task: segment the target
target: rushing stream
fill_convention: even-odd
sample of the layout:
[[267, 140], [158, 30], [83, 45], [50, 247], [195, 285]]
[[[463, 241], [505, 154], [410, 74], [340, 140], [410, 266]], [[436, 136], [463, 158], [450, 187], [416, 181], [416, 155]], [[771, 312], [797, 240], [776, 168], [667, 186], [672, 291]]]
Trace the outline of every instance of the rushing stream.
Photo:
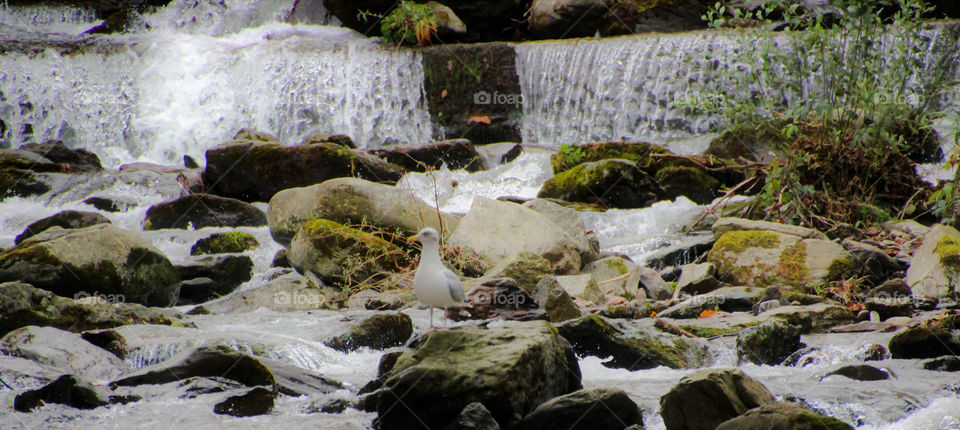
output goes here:
[[[215, 2], [179, 0], [145, 18], [145, 28], [125, 36], [98, 36], [93, 48], [65, 55], [52, 48], [36, 53], [0, 50], [0, 147], [56, 138], [94, 152], [111, 168], [134, 160], [176, 165], [184, 153], [201, 160], [205, 149], [227, 140], [242, 127], [269, 131], [290, 144], [315, 131], [346, 133], [362, 146], [377, 146], [385, 142], [426, 143], [433, 133], [423, 94], [423, 69], [416, 51], [389, 49], [340, 27], [292, 25], [282, 22], [290, 13], [291, 1]], [[652, 139], [683, 155], [704, 151], [710, 118], [687, 118], [670, 103], [685, 94], [696, 73], [682, 66], [682, 56], [698, 56], [723, 44], [707, 32], [669, 36], [646, 36], [517, 45], [518, 72], [524, 98], [522, 131], [524, 142], [553, 146], [563, 142]], [[861, 382], [823, 374], [840, 364], [858, 362], [853, 352], [867, 343], [887, 344], [890, 333], [806, 335], [802, 341], [823, 347], [806, 367], [738, 365], [781, 398], [800, 399], [816, 409], [863, 429], [960, 429], [960, 379], [951, 374], [921, 370], [917, 360], [884, 360], [872, 364], [892, 370], [898, 377], [887, 381]], [[220, 342], [345, 382], [349, 388], [327, 396], [351, 399], [355, 390], [375, 377], [381, 351], [336, 352], [320, 342], [348, 325], [343, 318], [367, 315], [367, 311], [278, 313], [261, 309], [249, 314], [192, 316], [200, 331], [173, 327], [129, 326], [117, 329], [127, 338], [131, 352], [123, 364], [127, 372], [161, 361], [194, 345]], [[241, 419], [211, 413], [215, 398], [182, 399], [168, 385], [156, 386], [142, 401], [85, 411], [50, 404], [29, 415], [11, 411], [15, 391], [0, 388], [0, 428], [168, 428], [217, 429], [229, 426], [249, 427], [367, 429], [375, 415], [348, 408], [343, 414], [310, 413], [311, 404], [325, 399], [280, 397], [272, 414]], [[174, 174], [111, 170], [82, 184], [62, 184], [46, 195], [31, 199], [11, 198], [0, 201], [0, 247], [7, 248], [29, 223], [66, 209], [96, 210], [80, 201], [91, 196], [109, 196], [132, 204], [122, 213], [101, 212], [115, 224], [145, 236], [175, 264], [185, 261], [195, 240], [228, 228], [144, 231], [141, 224], [150, 205], [178, 197], [182, 191]], [[445, 170], [407, 174], [397, 185], [448, 212], [465, 213], [475, 196], [532, 198], [551, 175], [548, 149], [530, 147], [518, 159], [478, 173]], [[698, 216], [704, 208], [683, 198], [642, 209], [580, 213], [587, 226], [597, 234], [603, 250], [626, 254], [643, 264], [655, 250], [683, 239], [680, 228]], [[693, 371], [661, 368], [633, 372], [603, 367], [599, 358], [581, 359], [584, 387], [621, 387], [643, 408], [646, 429], [662, 429], [658, 399], [683, 376]], [[99, 23], [92, 16], [71, 8], [0, 8], [0, 41], [26, 35], [47, 42], [68, 38]], [[238, 229], [254, 234], [263, 246], [247, 253], [254, 261], [254, 278], [239, 288], [255, 288], [280, 273], [269, 264], [280, 247], [262, 227]], [[50, 373], [27, 360], [0, 356], [4, 381], [20, 390], [44, 385], [36, 376]], [[709, 340], [714, 367], [738, 366], [732, 337]], [[420, 332], [427, 327], [427, 310], [405, 309]], [[105, 384], [115, 375], [80, 368], [96, 384]]]

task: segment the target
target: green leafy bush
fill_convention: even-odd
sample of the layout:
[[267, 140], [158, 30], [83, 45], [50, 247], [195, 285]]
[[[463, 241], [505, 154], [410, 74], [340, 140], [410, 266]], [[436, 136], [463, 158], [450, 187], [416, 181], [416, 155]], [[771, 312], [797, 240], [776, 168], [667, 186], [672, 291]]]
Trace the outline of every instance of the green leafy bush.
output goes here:
[[423, 45], [430, 44], [432, 36], [437, 32], [437, 18], [433, 8], [425, 4], [421, 4], [411, 1], [403, 0], [385, 16], [381, 16], [368, 12], [361, 12], [359, 17], [364, 20], [373, 17], [380, 19], [380, 29], [384, 39], [393, 44], [398, 45], [406, 43], [412, 45]]

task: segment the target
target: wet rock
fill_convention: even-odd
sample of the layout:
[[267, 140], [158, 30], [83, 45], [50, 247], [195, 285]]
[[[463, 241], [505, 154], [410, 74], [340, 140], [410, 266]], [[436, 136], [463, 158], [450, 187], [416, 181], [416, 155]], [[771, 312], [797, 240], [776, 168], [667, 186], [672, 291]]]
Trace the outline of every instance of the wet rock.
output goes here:
[[289, 262], [287, 249], [281, 249], [275, 254], [270, 267], [275, 268], [292, 268]]
[[623, 390], [607, 388], [595, 388], [597, 389], [582, 390], [554, 398], [540, 405], [532, 412], [515, 425], [515, 428], [533, 430], [565, 428], [572, 430], [621, 430], [633, 424], [643, 426], [640, 408]]
[[26, 326], [6, 334], [0, 341], [0, 353], [14, 357], [18, 357], [71, 374], [83, 375], [92, 379], [101, 379], [119, 376], [127, 369], [127, 365], [116, 356], [82, 339], [79, 334], [48, 327]]
[[528, 252], [519, 252], [508, 256], [486, 271], [483, 276], [479, 279], [480, 283], [490, 279], [509, 278], [516, 281], [516, 285], [526, 292], [532, 294], [535, 288], [543, 277], [553, 272], [550, 261], [536, 254]]
[[88, 331], [81, 333], [81, 338], [94, 345], [112, 354], [121, 359], [125, 358], [127, 347], [124, 337], [114, 330], [109, 330]]
[[646, 291], [646, 296], [656, 300], [663, 300], [670, 299], [673, 294], [668, 284], [663, 279], [658, 272], [650, 268], [642, 267], [640, 270], [640, 284]]
[[95, 172], [103, 170], [102, 166], [98, 157], [93, 153], [84, 149], [70, 149], [61, 141], [48, 141], [41, 144], [27, 144], [20, 147], [20, 150], [32, 152], [64, 167], [64, 172]]
[[726, 312], [745, 312], [750, 310], [760, 299], [763, 293], [761, 289], [750, 287], [723, 287], [705, 294], [687, 297], [682, 301], [658, 312], [657, 316], [667, 318], [697, 318], [704, 310], [718, 310]]
[[844, 248], [849, 251], [856, 261], [858, 265], [873, 282], [881, 282], [888, 279], [892, 275], [903, 270], [896, 260], [888, 255], [881, 249], [872, 245], [846, 238], [841, 243]]
[[485, 158], [488, 166], [494, 166], [511, 162], [521, 155], [524, 151], [522, 145], [514, 142], [501, 142], [497, 143], [493, 143], [477, 147], [477, 151]]
[[284, 395], [298, 397], [302, 396], [317, 397], [330, 394], [347, 388], [344, 384], [326, 377], [318, 373], [278, 360], [261, 357], [255, 358], [263, 365], [267, 367], [273, 375], [277, 383], [277, 392]]
[[460, 309], [448, 311], [447, 316], [456, 321], [468, 319], [483, 319], [500, 318], [507, 320], [529, 321], [534, 320], [544, 320], [548, 318], [546, 312], [538, 307], [537, 301], [528, 293], [518, 286], [514, 279], [504, 278], [495, 278], [483, 282], [467, 292], [467, 303], [471, 306]]
[[439, 169], [445, 166], [450, 170], [457, 170], [464, 169], [471, 172], [483, 170], [487, 168], [485, 161], [468, 139], [452, 139], [421, 146], [405, 147], [398, 147], [386, 146], [371, 150], [372, 153], [385, 160], [411, 171], [422, 172]]
[[796, 403], [778, 402], [768, 404], [752, 409], [737, 417], [718, 425], [715, 430], [749, 430], [772, 429], [819, 430], [853, 430], [851, 426], [838, 419], [826, 416], [810, 410]]
[[348, 135], [340, 134], [332, 134], [320, 132], [315, 132], [305, 137], [301, 143], [303, 145], [308, 145], [312, 144], [325, 143], [327, 142], [337, 144], [351, 149], [355, 149], [358, 147]]
[[148, 209], [143, 224], [144, 230], [153, 230], [169, 228], [181, 229], [211, 227], [225, 227], [262, 226], [267, 224], [266, 216], [262, 211], [251, 205], [239, 200], [221, 197], [209, 194], [191, 194], [172, 201], [157, 204]]
[[693, 232], [679, 243], [656, 250], [647, 261], [649, 267], [659, 269], [693, 263], [699, 259], [701, 255], [706, 254], [712, 247], [715, 240], [712, 234], [708, 232]]
[[751, 409], [776, 402], [775, 398], [764, 386], [738, 369], [709, 369], [698, 371], [683, 378], [660, 399], [661, 413], [667, 430], [681, 429], [694, 430], [712, 430], [722, 423], [743, 414]]
[[894, 317], [912, 317], [914, 313], [913, 301], [909, 298], [879, 298], [874, 297], [868, 298], [864, 301], [865, 310], [873, 312], [874, 311], [878, 313], [881, 319], [885, 320]]
[[[411, 349], [404, 351], [397, 359], [395, 365], [380, 377], [382, 387], [366, 396], [362, 402], [379, 413], [374, 426], [385, 430], [413, 428], [417, 424], [439, 429], [454, 420], [468, 404], [481, 402], [499, 424], [509, 425], [548, 399], [580, 389], [580, 373], [575, 354], [563, 346], [561, 338], [547, 322], [507, 322], [495, 328], [459, 327], [446, 331], [432, 331], [414, 341]], [[402, 396], [403, 406], [396, 403]]]
[[584, 222], [577, 211], [546, 199], [535, 198], [522, 203], [522, 206], [532, 209], [546, 216], [563, 231], [566, 236], [576, 243], [576, 247], [581, 253], [581, 265], [585, 265], [597, 259], [599, 254], [599, 243], [594, 234], [589, 232]]
[[947, 356], [927, 361], [923, 363], [923, 368], [927, 370], [939, 371], [954, 372], [960, 371], [960, 357], [956, 356]]
[[152, 246], [150, 242], [140, 236], [110, 224], [101, 224], [77, 229], [52, 228], [36, 235], [0, 255], [0, 282], [18, 280], [65, 297], [77, 297], [85, 295], [116, 295], [119, 301], [139, 303], [155, 306], [168, 306], [174, 303], [179, 276], [170, 261]]
[[669, 167], [662, 169], [656, 173], [655, 178], [669, 200], [681, 196], [683, 196], [698, 204], [703, 205], [711, 203], [713, 199], [720, 196], [719, 190], [721, 185], [720, 181], [698, 168], [681, 166], [677, 167]]
[[9, 197], [29, 197], [41, 195], [51, 190], [51, 186], [48, 184], [49, 180], [44, 174], [40, 174], [27, 170], [0, 167], [0, 201]]
[[347, 408], [351, 406], [351, 402], [345, 399], [339, 398], [335, 399], [328, 399], [315, 402], [301, 410], [305, 413], [319, 413], [336, 414], [343, 413]]
[[643, 142], [607, 142], [578, 145], [566, 151], [559, 151], [551, 155], [551, 164], [554, 174], [560, 173], [571, 169], [582, 163], [599, 161], [609, 159], [620, 159], [629, 161], [644, 170], [651, 170], [650, 166], [655, 165], [655, 161], [651, 158], [651, 154], [668, 152], [662, 147]]
[[699, 362], [698, 355], [702, 353], [702, 347], [691, 341], [672, 334], [660, 331], [652, 320], [640, 320], [630, 323], [619, 320], [608, 320], [596, 315], [589, 315], [579, 319], [566, 322], [557, 326], [560, 334], [570, 342], [579, 355], [588, 355], [602, 358], [611, 357], [609, 361], [603, 363], [605, 367], [633, 370], [647, 369], [662, 366], [673, 368], [686, 368], [693, 367]]
[[545, 276], [540, 281], [534, 290], [532, 295], [541, 308], [546, 312], [548, 320], [554, 323], [561, 322], [571, 319], [578, 318], [582, 315], [579, 308], [570, 296], [553, 276]]
[[864, 361], [880, 361], [889, 358], [889, 354], [885, 346], [877, 344], [868, 344], [860, 347], [853, 353], [854, 358]]
[[920, 248], [915, 251], [912, 262], [906, 273], [906, 283], [912, 287], [912, 294], [916, 297], [927, 297], [942, 298], [951, 296], [954, 292], [953, 286], [956, 282], [956, 274], [960, 272], [960, 231], [952, 227], [938, 224], [932, 227], [924, 237]]
[[889, 370], [866, 365], [846, 365], [831, 371], [827, 373], [824, 377], [835, 375], [843, 376], [854, 380], [863, 381], [869, 381], [886, 380], [895, 377]]
[[128, 210], [133, 207], [137, 206], [137, 202], [115, 197], [94, 196], [83, 200], [83, 203], [92, 206], [97, 209], [108, 212], [123, 212]]
[[865, 292], [864, 295], [867, 298], [875, 298], [886, 299], [890, 298], [905, 299], [909, 301], [912, 297], [912, 291], [903, 278], [897, 278], [895, 279], [889, 279], [880, 285]]
[[229, 415], [237, 417], [245, 417], [268, 414], [273, 408], [276, 395], [275, 391], [262, 387], [256, 387], [242, 395], [228, 397], [227, 399], [215, 405], [214, 409], [214, 413], [224, 415]]
[[364, 347], [379, 350], [402, 345], [408, 340], [413, 333], [413, 325], [409, 316], [402, 313], [380, 313], [366, 318], [358, 324], [351, 327], [348, 332], [334, 337], [325, 341], [324, 344], [334, 349], [344, 352], [350, 352]]
[[640, 208], [648, 206], [664, 197], [665, 193], [651, 176], [629, 161], [620, 159], [608, 159], [599, 161], [579, 164], [571, 169], [557, 174], [545, 182], [537, 196], [541, 198], [555, 198], [567, 201], [593, 203], [609, 208]]
[[334, 286], [338, 286], [361, 283], [381, 276], [407, 264], [407, 254], [396, 245], [368, 232], [324, 219], [315, 219], [305, 223], [291, 241], [288, 256], [291, 265], [301, 273], [312, 273], [325, 283]]
[[355, 177], [383, 183], [394, 184], [403, 174], [403, 169], [373, 156], [332, 143], [322, 143], [292, 146], [285, 146], [277, 142], [238, 139], [206, 150], [206, 168], [203, 173], [203, 182], [210, 185], [210, 193], [248, 201], [269, 201], [274, 194], [284, 189], [308, 186], [339, 177]]
[[801, 333], [821, 332], [833, 327], [851, 323], [856, 319], [854, 314], [842, 306], [829, 303], [821, 303], [812, 305], [798, 306], [792, 305], [779, 307], [762, 313], [757, 317], [761, 321], [767, 321], [777, 319], [783, 320], [789, 324], [800, 328]]
[[145, 368], [130, 376], [111, 382], [110, 387], [125, 386], [135, 386], [149, 384], [162, 384], [194, 377], [221, 377], [250, 387], [265, 386], [273, 388], [276, 384], [276, 380], [272, 372], [256, 358], [239, 352], [224, 345], [206, 345], [182, 353], [156, 365]]
[[796, 327], [777, 321], [769, 321], [744, 330], [737, 337], [737, 344], [738, 358], [742, 361], [747, 361], [757, 364], [778, 365], [794, 352], [805, 346], [800, 341], [800, 330]]
[[198, 240], [191, 248], [191, 255], [237, 253], [248, 251], [260, 246], [259, 242], [252, 234], [241, 232], [226, 232], [224, 233], [216, 233]]
[[389, 230], [398, 229], [412, 235], [425, 227], [432, 227], [447, 237], [458, 225], [457, 217], [437, 210], [407, 191], [391, 186], [354, 178], [336, 178], [308, 187], [285, 189], [275, 194], [269, 203], [268, 218], [271, 235], [278, 242], [286, 246], [304, 223], [316, 218], [328, 219], [343, 224], [368, 224]]
[[92, 409], [110, 404], [107, 395], [90, 384], [73, 375], [65, 375], [39, 389], [27, 391], [16, 396], [14, 402], [14, 409], [20, 412], [30, 412], [46, 403], [54, 403], [66, 405], [78, 409]]
[[78, 331], [117, 327], [122, 325], [139, 323], [169, 325], [175, 321], [179, 322], [180, 313], [173, 311], [162, 311], [158, 309], [130, 303], [111, 304], [96, 297], [80, 300], [64, 298], [21, 282], [7, 282], [0, 285], [0, 336], [18, 328], [30, 325], [55, 327], [66, 330]]
[[232, 292], [241, 284], [251, 279], [253, 266], [250, 256], [226, 255], [193, 257], [184, 262], [184, 265], [176, 266], [181, 278], [187, 280], [181, 283], [177, 304], [181, 305], [202, 303], [212, 299], [224, 296]]
[[681, 266], [682, 271], [674, 291], [674, 296], [679, 298], [681, 294], [694, 296], [708, 293], [720, 287], [721, 283], [715, 278], [716, 268], [712, 263], [703, 263], [701, 264], [689, 264]]
[[919, 326], [911, 327], [893, 336], [889, 341], [888, 348], [893, 359], [935, 358], [940, 356], [955, 355], [960, 351], [960, 339], [939, 324], [932, 324], [928, 326]]
[[476, 197], [469, 212], [462, 220], [446, 244], [469, 249], [496, 264], [513, 253], [527, 252], [539, 255], [550, 261], [556, 273], [563, 274], [574, 274], [579, 272], [582, 264], [580, 255], [590, 250], [583, 248], [583, 242], [577, 239], [578, 236], [566, 232], [552, 221], [549, 217], [529, 208], [517, 204]]
[[607, 298], [600, 288], [594, 277], [589, 274], [580, 275], [554, 276], [560, 286], [571, 296], [588, 301], [596, 305], [602, 305], [606, 303]]
[[718, 238], [710, 252], [707, 260], [717, 266], [717, 277], [722, 281], [736, 285], [757, 286], [763, 287], [774, 284], [802, 287], [822, 284], [845, 277], [854, 269], [854, 261], [850, 254], [839, 245], [831, 241], [818, 239], [802, 239], [796, 236], [766, 230], [734, 230], [724, 233]]
[[252, 312], [262, 308], [270, 309], [277, 312], [291, 312], [321, 309], [338, 309], [340, 303], [344, 300], [343, 292], [332, 288], [322, 288], [300, 275], [290, 274], [278, 278], [258, 287], [234, 292], [219, 299], [204, 303], [203, 307], [207, 312], [215, 314]]
[[500, 430], [500, 427], [488, 410], [479, 402], [475, 402], [467, 405], [455, 419], [442, 429], [444, 430]]
[[726, 233], [732, 231], [766, 231], [795, 236], [805, 239], [821, 239], [826, 240], [827, 236], [816, 230], [798, 226], [765, 221], [752, 220], [740, 218], [724, 217], [719, 219], [713, 224], [712, 229], [715, 239], [718, 239]]
[[628, 259], [617, 256], [610, 256], [590, 263], [583, 268], [582, 272], [590, 274], [598, 285], [603, 285], [602, 291], [606, 294], [627, 298], [646, 297], [646, 290], [640, 291], [640, 281], [642, 276], [640, 267]]
[[[491, 2], [487, 1], [462, 3], [458, 2], [448, 2], [450, 9], [467, 25], [468, 33], [462, 37], [467, 40], [478, 41], [508, 40], [516, 37], [514, 31], [509, 30], [516, 27], [516, 21], [522, 19], [525, 9], [524, 3], [514, 0], [499, 2]], [[369, 22], [358, 18], [360, 12], [368, 11], [380, 15], [386, 15], [395, 7], [395, 3], [381, 0], [346, 1], [342, 0], [325, 0], [324, 5], [331, 14], [339, 19], [345, 26], [364, 33], [371, 31]]]
[[66, 210], [34, 222], [27, 226], [15, 239], [14, 243], [18, 244], [27, 239], [52, 227], [57, 226], [66, 229], [72, 229], [86, 227], [99, 224], [109, 224], [110, 220], [98, 213], [70, 210]]

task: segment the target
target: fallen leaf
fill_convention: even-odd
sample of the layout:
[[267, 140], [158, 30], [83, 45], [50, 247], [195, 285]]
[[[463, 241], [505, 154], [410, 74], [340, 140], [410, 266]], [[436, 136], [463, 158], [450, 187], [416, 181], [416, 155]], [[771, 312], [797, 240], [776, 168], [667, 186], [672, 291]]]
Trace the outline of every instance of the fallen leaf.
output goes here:
[[701, 318], [708, 318], [716, 314], [716, 312], [717, 311], [708, 309], [703, 311], [702, 311], [699, 316]]
[[468, 122], [475, 123], [491, 124], [491, 120], [489, 116], [473, 116], [469, 117]]
[[444, 98], [448, 95], [448, 91], [445, 89], [443, 89], [441, 93], [441, 98]]

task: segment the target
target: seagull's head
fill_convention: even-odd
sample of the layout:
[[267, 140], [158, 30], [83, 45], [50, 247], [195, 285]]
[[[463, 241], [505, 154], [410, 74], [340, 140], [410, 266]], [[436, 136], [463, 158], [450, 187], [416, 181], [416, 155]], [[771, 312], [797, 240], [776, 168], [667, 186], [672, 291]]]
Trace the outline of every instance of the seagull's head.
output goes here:
[[407, 240], [410, 243], [417, 241], [419, 241], [423, 244], [430, 244], [430, 243], [439, 245], [439, 239], [440, 241], [439, 233], [435, 229], [431, 228], [423, 228], [417, 235], [409, 237]]

